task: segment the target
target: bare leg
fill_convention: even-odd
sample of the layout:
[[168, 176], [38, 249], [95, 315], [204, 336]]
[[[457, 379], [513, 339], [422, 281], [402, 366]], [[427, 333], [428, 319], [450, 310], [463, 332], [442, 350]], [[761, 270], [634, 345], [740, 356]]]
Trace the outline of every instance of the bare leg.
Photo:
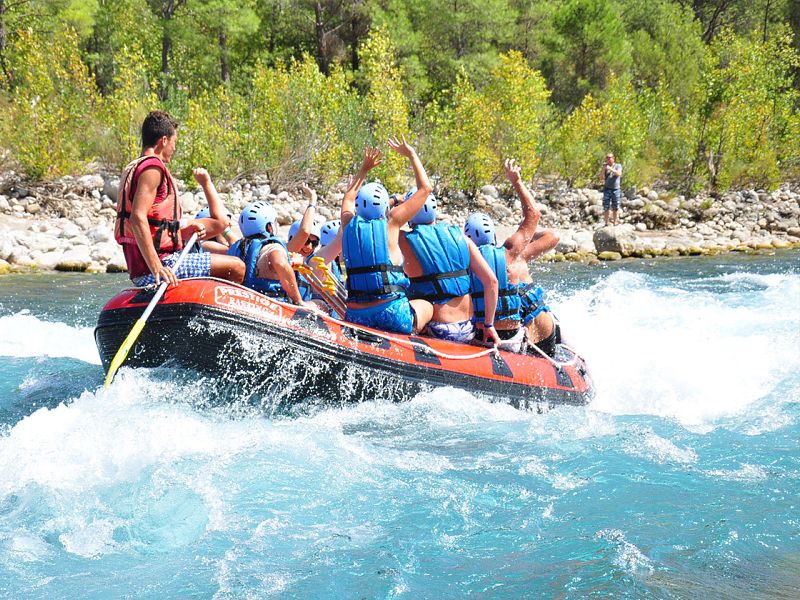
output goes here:
[[239, 284], [243, 281], [245, 273], [245, 267], [244, 262], [237, 257], [217, 254], [211, 254], [211, 276], [216, 278], [225, 279]]
[[604, 226], [608, 226], [609, 224], [609, 210], [605, 210], [603, 214], [604, 220]]
[[528, 338], [531, 342], [536, 343], [549, 337], [553, 333], [555, 326], [555, 320], [549, 312], [541, 312], [532, 322], [527, 325]]
[[414, 329], [414, 333], [418, 333], [422, 331], [431, 319], [433, 315], [433, 305], [428, 301], [420, 299], [410, 300], [411, 306], [415, 313], [416, 317], [416, 321]]
[[618, 210], [615, 209], [611, 211], [611, 221], [613, 225], [618, 225]]

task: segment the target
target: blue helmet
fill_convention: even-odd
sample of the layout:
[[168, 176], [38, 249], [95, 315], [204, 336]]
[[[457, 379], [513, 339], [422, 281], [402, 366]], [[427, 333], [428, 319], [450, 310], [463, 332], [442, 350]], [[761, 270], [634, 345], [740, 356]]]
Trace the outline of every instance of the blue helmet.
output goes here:
[[470, 215], [465, 224], [464, 229], [465, 235], [472, 240], [475, 244], [479, 246], [496, 243], [496, 235], [494, 223], [490, 217], [484, 213], [477, 212]]
[[[425, 202], [418, 212], [409, 220], [409, 224], [413, 225], [422, 224], [431, 224], [437, 219], [437, 200], [434, 194], [432, 193], [427, 198]], [[405, 198], [406, 201], [410, 199], [417, 190], [416, 186], [406, 193]]]
[[389, 205], [389, 195], [385, 187], [380, 182], [371, 182], [363, 185], [359, 190], [355, 202], [357, 215], [365, 219], [371, 220], [376, 219], [385, 218]]
[[[194, 218], [197, 219], [207, 218], [211, 218], [210, 210], [208, 206], [206, 206], [197, 213]], [[230, 222], [233, 218], [233, 216], [230, 212], [226, 212], [227, 216]]]
[[333, 241], [338, 233], [341, 226], [341, 221], [337, 219], [326, 222], [321, 228], [320, 242], [321, 246], [326, 246]]
[[[293, 222], [290, 228], [287, 241], [291, 242], [293, 238], [297, 235], [301, 225], [302, 219]], [[311, 228], [310, 235], [316, 236], [319, 239], [321, 239], [320, 225], [317, 221], [313, 221]]]
[[[251, 237], [257, 235], [265, 235], [276, 232], [276, 225], [277, 215], [275, 210], [269, 203], [261, 201], [257, 201], [246, 206], [242, 211], [239, 220], [239, 227], [244, 237]], [[271, 226], [271, 231], [268, 231], [268, 226]]]

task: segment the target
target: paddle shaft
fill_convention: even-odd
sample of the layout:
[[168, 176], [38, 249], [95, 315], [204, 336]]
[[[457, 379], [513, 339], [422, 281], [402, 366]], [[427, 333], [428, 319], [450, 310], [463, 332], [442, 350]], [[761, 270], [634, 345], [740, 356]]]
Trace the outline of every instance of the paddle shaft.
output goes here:
[[[141, 332], [147, 320], [164, 294], [170, 282], [164, 281], [159, 286], [155, 294], [141, 316], [134, 325], [128, 335], [123, 342], [110, 364], [104, 384], [104, 388], [108, 388], [113, 380], [115, 373], [121, 366]], [[173, 271], [177, 271], [181, 265], [185, 257], [197, 241], [197, 233], [194, 233], [184, 247], [175, 263], [172, 267]]]

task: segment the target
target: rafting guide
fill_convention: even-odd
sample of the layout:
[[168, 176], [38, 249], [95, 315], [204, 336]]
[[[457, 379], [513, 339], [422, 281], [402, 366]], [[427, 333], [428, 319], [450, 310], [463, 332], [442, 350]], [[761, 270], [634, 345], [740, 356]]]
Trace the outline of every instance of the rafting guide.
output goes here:
[[140, 287], [165, 280], [175, 286], [180, 278], [212, 276], [240, 283], [244, 276], [244, 263], [232, 257], [208, 253], [193, 253], [186, 256], [179, 269], [173, 270], [184, 241], [194, 233], [201, 240], [219, 235], [226, 229], [225, 224], [212, 218], [192, 220], [182, 225], [182, 212], [174, 180], [167, 166], [176, 149], [178, 123], [164, 111], [152, 111], [145, 119], [141, 127], [142, 154], [126, 167], [122, 174], [117, 204], [117, 217], [115, 225], [115, 239], [122, 247], [131, 280]]

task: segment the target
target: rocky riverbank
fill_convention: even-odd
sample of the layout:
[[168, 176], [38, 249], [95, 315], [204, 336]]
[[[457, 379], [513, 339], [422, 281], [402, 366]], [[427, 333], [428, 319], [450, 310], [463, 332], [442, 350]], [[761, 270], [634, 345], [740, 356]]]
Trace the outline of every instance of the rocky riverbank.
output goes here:
[[[731, 251], [800, 247], [800, 188], [785, 185], [772, 192], [756, 190], [728, 193], [720, 196], [700, 195], [691, 198], [647, 189], [625, 191], [618, 227], [602, 227], [602, 194], [596, 190], [542, 185], [534, 191], [537, 205], [542, 214], [541, 226], [556, 230], [562, 238], [556, 250], [544, 259], [594, 261], [631, 257], [693, 255]], [[118, 175], [99, 173], [45, 183], [28, 183], [11, 171], [0, 176], [0, 273], [31, 269], [96, 272], [124, 272], [126, 263], [113, 237]], [[496, 186], [485, 185], [473, 199], [459, 193], [439, 199], [442, 220], [462, 225], [470, 211], [483, 210], [497, 220], [500, 237], [512, 231], [521, 218], [519, 199], [503, 194]], [[224, 201], [234, 215], [249, 202], [265, 199], [274, 205], [283, 228], [300, 216], [307, 203], [297, 194], [272, 189], [267, 180], [257, 178], [221, 186]], [[183, 211], [192, 215], [206, 203], [202, 193], [187, 190], [183, 182], [177, 182]], [[319, 213], [325, 219], [337, 217], [343, 191], [334, 190], [321, 197]]]

